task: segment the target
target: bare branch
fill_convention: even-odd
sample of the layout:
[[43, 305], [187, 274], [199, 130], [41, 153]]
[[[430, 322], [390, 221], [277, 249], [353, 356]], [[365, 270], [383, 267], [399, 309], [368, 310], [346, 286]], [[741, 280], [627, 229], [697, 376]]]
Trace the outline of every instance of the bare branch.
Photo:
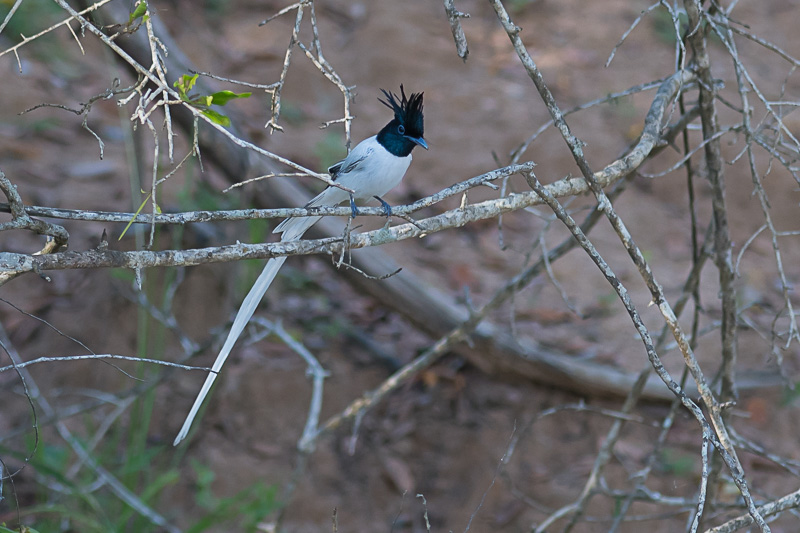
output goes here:
[[469, 53], [467, 39], [460, 21], [461, 18], [469, 18], [469, 14], [460, 12], [456, 9], [454, 0], [444, 0], [445, 11], [447, 15], [455, 43], [458, 56], [466, 63]]
[[[777, 515], [786, 510], [793, 509], [800, 507], [800, 488], [798, 490], [767, 504], [758, 507], [758, 512], [760, 516], [767, 517]], [[731, 533], [747, 527], [753, 524], [754, 520], [752, 514], [747, 514], [731, 520], [719, 526], [708, 529], [705, 533]]]
[[[532, 189], [543, 198], [570, 230], [604, 274], [623, 302], [641, 337], [652, 365], [665, 383], [692, 413], [702, 426], [704, 438], [712, 438], [717, 450], [723, 457], [755, 520], [764, 531], [770, 530], [757, 511], [735, 451], [730, 443], [721, 413], [721, 409], [708, 384], [691, 348], [685, 338], [673, 310], [664, 296], [662, 287], [655, 279], [649, 266], [602, 189], [583, 154], [583, 144], [571, 131], [536, 65], [519, 36], [520, 30], [511, 20], [500, 0], [490, 0], [498, 17], [510, 39], [519, 58], [537, 89], [589, 186], [649, 288], [665, 320], [669, 324], [680, 347], [686, 363], [710, 412], [716, 434], [712, 433], [701, 410], [686, 395], [661, 365], [648, 332], [630, 301], [627, 291], [560, 205], [531, 173], [526, 178]], [[726, 224], [724, 231], [716, 227], [718, 266], [722, 272], [730, 258], [730, 240], [727, 235], [727, 223], [724, 217], [724, 191], [720, 180], [714, 222]], [[733, 305], [734, 327], [730, 337], [723, 336], [723, 341], [729, 343], [726, 361], [735, 360], [735, 320], [736, 310], [734, 297]], [[710, 143], [707, 149], [707, 158], [719, 154], [718, 144]], [[731, 290], [727, 296], [723, 293], [723, 305], [734, 293], [731, 285], [725, 285], [726, 275], [722, 274], [721, 284]], [[710, 88], [714, 85], [707, 70], [702, 81]], [[701, 116], [703, 112], [703, 89], [701, 86]], [[705, 110], [713, 116], [713, 97], [711, 97], [712, 107]], [[697, 8], [687, 0], [686, 9]], [[713, 136], [717, 129], [710, 129], [707, 137]], [[716, 119], [709, 121], [709, 125], [717, 126]], [[697, 20], [695, 26], [699, 25], [699, 18], [693, 19], [690, 13], [690, 21]], [[717, 168], [720, 179], [722, 170]], [[715, 165], [721, 165], [719, 157]], [[732, 263], [730, 273], [732, 283]], [[717, 207], [721, 211], [717, 216]]]
[[81, 360], [124, 360], [166, 366], [186, 370], [199, 370], [207, 372], [212, 371], [210, 367], [201, 367], [174, 363], [167, 361], [146, 358], [133, 356], [127, 356], [112, 354], [85, 354], [83, 355], [71, 355], [51, 357], [47, 356], [40, 357], [29, 361], [21, 362], [11, 365], [0, 367], [0, 373], [15, 369], [19, 369], [38, 364], [46, 363], [65, 362], [69, 362]]
[[12, 215], [12, 221], [0, 223], [0, 231], [5, 231], [15, 229], [24, 229], [32, 231], [40, 235], [45, 235], [52, 238], [55, 242], [55, 250], [65, 246], [69, 239], [69, 234], [63, 227], [45, 222], [32, 218], [27, 214], [22, 200], [17, 191], [16, 186], [11, 183], [6, 177], [4, 173], [0, 170], [0, 189], [9, 201], [8, 207], [9, 211]]

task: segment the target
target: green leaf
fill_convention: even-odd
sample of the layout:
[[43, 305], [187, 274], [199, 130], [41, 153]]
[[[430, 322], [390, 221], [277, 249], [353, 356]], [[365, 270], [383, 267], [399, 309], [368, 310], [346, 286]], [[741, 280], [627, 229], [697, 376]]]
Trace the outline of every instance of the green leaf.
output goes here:
[[201, 112], [213, 122], [222, 126], [227, 127], [231, 124], [230, 118], [222, 114], [212, 110], [202, 110]]
[[[133, 13], [131, 13], [129, 19], [129, 23], [131, 23], [136, 19], [144, 16], [148, 8], [146, 1], [142, 0], [136, 7]], [[148, 19], [144, 18], [143, 22]]]
[[233, 99], [242, 98], [247, 98], [251, 96], [252, 92], [240, 93], [235, 93], [231, 91], [227, 90], [223, 90], [212, 94], [211, 97], [212, 98], [211, 103], [215, 105], [223, 106]]
[[225, 127], [230, 126], [231, 122], [229, 117], [215, 111], [208, 109], [211, 105], [224, 105], [232, 99], [249, 97], [253, 93], [236, 93], [227, 90], [214, 93], [210, 95], [192, 96], [188, 94], [194, 86], [199, 76], [197, 73], [193, 75], [183, 75], [175, 81], [173, 85], [177, 90], [181, 99], [185, 102], [201, 110], [202, 113], [213, 122], [221, 125]]
[[183, 75], [175, 81], [173, 85], [178, 91], [183, 99], [188, 99], [188, 92], [192, 89], [196, 82], [199, 76], [198, 74], [191, 75], [185, 74], [187, 75]]

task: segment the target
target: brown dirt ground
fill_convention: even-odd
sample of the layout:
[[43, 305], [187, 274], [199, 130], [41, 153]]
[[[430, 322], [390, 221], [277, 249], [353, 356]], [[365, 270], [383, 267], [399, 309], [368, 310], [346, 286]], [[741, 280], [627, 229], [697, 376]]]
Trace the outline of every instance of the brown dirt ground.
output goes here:
[[[542, 410], [585, 399], [593, 407], [619, 408], [618, 400], [587, 398], [527, 382], [493, 379], [451, 355], [369, 413], [359, 427], [353, 449], [351, 427], [321, 441], [286, 510], [285, 528], [297, 532], [327, 530], [335, 507], [341, 531], [424, 531], [423, 509], [415, 494], [424, 494], [433, 531], [464, 530], [474, 513], [473, 531], [522, 531], [578, 496], [611, 420], [594, 413], [565, 411], [534, 421]], [[495, 167], [492, 152], [504, 157], [548, 116], [486, 3], [471, 0], [457, 3], [473, 16], [465, 22], [471, 53], [466, 65], [456, 55], [440, 1], [319, 2], [320, 31], [326, 57], [347, 82], [358, 86], [352, 137], [362, 139], [381, 127], [387, 115], [375, 98], [380, 87], [425, 90], [427, 152], [418, 151], [405, 182], [389, 197], [401, 204]], [[125, 137], [126, 115], [110, 102], [97, 103], [90, 122], [107, 143], [105, 160], [76, 117], [54, 109], [19, 117], [18, 112], [44, 101], [76, 105], [103, 90], [119, 70], [90, 44], [81, 59], [63, 35], [64, 50], [48, 62], [25, 57], [23, 76], [9, 57], [0, 62], [4, 104], [0, 108], [0, 165], [29, 204], [100, 210], [131, 210]], [[181, 463], [182, 479], [168, 489], [156, 508], [180, 526], [197, 516], [196, 481], [188, 460], [198, 461], [216, 472], [215, 493], [224, 498], [257, 481], [284, 487], [291, 477], [310, 391], [302, 360], [272, 338], [236, 348]], [[402, 364], [432, 342], [336, 277], [323, 260], [291, 259], [259, 313], [279, 319], [312, 350], [328, 371], [323, 420], [386, 378], [390, 372], [356, 336], [366, 336]], [[633, 32], [608, 69], [605, 58], [647, 2], [531, 1], [514, 15], [529, 48], [563, 109], [671, 73], [674, 50], [656, 36], [650, 19]], [[564, 352], [638, 371], [646, 362], [641, 345], [609, 287], [583, 253], [575, 251], [555, 265], [556, 275], [584, 320], [571, 313], [547, 278], [536, 281], [493, 319]], [[283, 5], [275, 2], [230, 2], [215, 14], [186, 0], [157, 6], [183, 48], [201, 69], [244, 80], [263, 82], [277, 79], [291, 24], [291, 14], [260, 28], [258, 23]], [[495, 224], [481, 224], [385, 249], [409, 269], [460, 299], [466, 286], [478, 305], [522, 265], [544, 221], [527, 213], [506, 217], [501, 251]], [[136, 307], [125, 298], [129, 285], [108, 271], [54, 273], [50, 285], [28, 276], [3, 287], [0, 295], [89, 345], [96, 353], [137, 353]], [[263, 96], [234, 104], [250, 118], [244, 126], [259, 144], [309, 167], [320, 168], [332, 157], [324, 144], [341, 138], [316, 126], [340, 115], [340, 95], [298, 54], [290, 71], [284, 99], [286, 133], [269, 136], [263, 131], [268, 106]], [[616, 205], [671, 297], [676, 297], [690, 265], [686, 187], [681, 174], [655, 179], [638, 178]], [[225, 325], [257, 267], [225, 264], [189, 269], [177, 293], [174, 309], [182, 329], [197, 342], [208, 341], [210, 331]], [[637, 135], [652, 92], [572, 116], [570, 123], [597, 169], [616, 158]], [[797, 433], [800, 411], [778, 388], [744, 395], [737, 408], [736, 430], [776, 452], [800, 461]], [[133, 386], [127, 377], [97, 362], [35, 368], [37, 383], [59, 405], [68, 405], [96, 390], [111, 394]], [[667, 496], [691, 496], [696, 491], [700, 440], [697, 424], [681, 413], [668, 441], [670, 457], [660, 461], [648, 487]], [[741, 259], [740, 297], [756, 306], [747, 316], [765, 328], [781, 301], [770, 241], [762, 234]], [[628, 425], [607, 473], [608, 485], [617, 489], [646, 462], [667, 406], [646, 404], [636, 412], [646, 423]], [[158, 385], [150, 444], [170, 443], [204, 377], [197, 373], [174, 373]], [[799, 3], [775, 0], [737, 6], [736, 17], [798, 57], [800, 42], [794, 39]], [[42, 324], [3, 306], [0, 311], [3, 326], [25, 359], [83, 351]], [[763, 222], [745, 166], [725, 167], [735, 252]], [[647, 324], [657, 331], [661, 319], [614, 233], [602, 223], [591, 237], [629, 289]], [[541, 137], [523, 158], [536, 161], [538, 178], [548, 183], [577, 170], [554, 129]], [[766, 182], [776, 223], [782, 229], [798, 230], [798, 184], [777, 168]], [[769, 462], [745, 453], [742, 458], [757, 495], [778, 496], [797, 489], [797, 481]], [[789, 68], [754, 46], [742, 46], [742, 53], [773, 98]], [[27, 423], [27, 405], [11, 391], [16, 377], [1, 373], [0, 434]], [[226, 184], [210, 165], [204, 176], [188, 171], [164, 188], [164, 211], [180, 209], [180, 197], [202, 180], [218, 191]], [[775, 367], [766, 343], [750, 330], [742, 330], [740, 373]], [[249, 239], [247, 224], [191, 229], [181, 236], [186, 246]], [[105, 225], [69, 223], [72, 250], [96, 246]], [[786, 240], [783, 260], [791, 283], [800, 281], [797, 240]], [[702, 338], [697, 352], [711, 375], [719, 344], [713, 332]], [[709, 268], [701, 292], [711, 320], [718, 316], [717, 289]], [[1, 250], [34, 250], [35, 241], [25, 234], [0, 235]], [[644, 522], [653, 533], [682, 530], [686, 515]], [[594, 517], [611, 517], [615, 500], [597, 496], [587, 511]], [[505, 475], [493, 481], [512, 434], [520, 438]], [[797, 376], [797, 345], [784, 354], [786, 375]], [[698, 185], [701, 221], [709, 218], [708, 188]], [[219, 207], [247, 204], [247, 190], [217, 201]], [[18, 484], [25, 504], [34, 479], [26, 473]], [[634, 516], [662, 512], [665, 508], [637, 503]], [[796, 531], [792, 517], [776, 521], [773, 531]], [[574, 531], [605, 531], [607, 522], [586, 522]], [[669, 154], [647, 168], [656, 173], [676, 160]], [[724, 145], [729, 160], [739, 153], [741, 138]], [[555, 227], [546, 236], [551, 248], [565, 236]], [[181, 353], [173, 338], [166, 339], [165, 357]], [[673, 351], [665, 359], [671, 372], [682, 367]], [[786, 94], [800, 94], [796, 75], [786, 85]], [[216, 352], [207, 348], [196, 364], [210, 364]], [[786, 125], [798, 133], [800, 121], [790, 117]], [[474, 193], [471, 200], [492, 196], [488, 191]], [[620, 530], [640, 531], [636, 521]], [[230, 523], [216, 530], [235, 531]]]

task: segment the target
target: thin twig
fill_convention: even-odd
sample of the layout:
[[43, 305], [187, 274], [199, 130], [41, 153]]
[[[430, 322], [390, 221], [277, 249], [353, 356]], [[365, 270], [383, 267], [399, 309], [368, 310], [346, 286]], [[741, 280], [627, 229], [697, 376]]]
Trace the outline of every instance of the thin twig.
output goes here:
[[83, 354], [81, 355], [70, 355], [53, 357], [49, 356], [45, 356], [12, 365], [0, 367], [0, 373], [19, 368], [25, 368], [33, 365], [45, 363], [68, 362], [83, 360], [122, 360], [152, 364], [176, 368], [184, 370], [198, 370], [207, 372], [214, 371], [209, 367], [203, 367], [187, 365], [160, 360], [146, 358], [133, 356], [128, 356], [113, 354]]

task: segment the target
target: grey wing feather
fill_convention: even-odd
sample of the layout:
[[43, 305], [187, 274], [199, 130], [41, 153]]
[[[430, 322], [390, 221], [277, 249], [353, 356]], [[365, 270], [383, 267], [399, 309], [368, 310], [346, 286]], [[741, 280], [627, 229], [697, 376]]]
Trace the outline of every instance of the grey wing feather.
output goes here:
[[342, 160], [331, 166], [328, 169], [329, 174], [333, 177], [334, 180], [337, 175], [338, 175], [343, 164], [345, 160]]
[[344, 159], [330, 167], [328, 170], [334, 180], [340, 175], [349, 173], [355, 171], [372, 153], [372, 148], [363, 149], [362, 144], [364, 143], [361, 143]]

